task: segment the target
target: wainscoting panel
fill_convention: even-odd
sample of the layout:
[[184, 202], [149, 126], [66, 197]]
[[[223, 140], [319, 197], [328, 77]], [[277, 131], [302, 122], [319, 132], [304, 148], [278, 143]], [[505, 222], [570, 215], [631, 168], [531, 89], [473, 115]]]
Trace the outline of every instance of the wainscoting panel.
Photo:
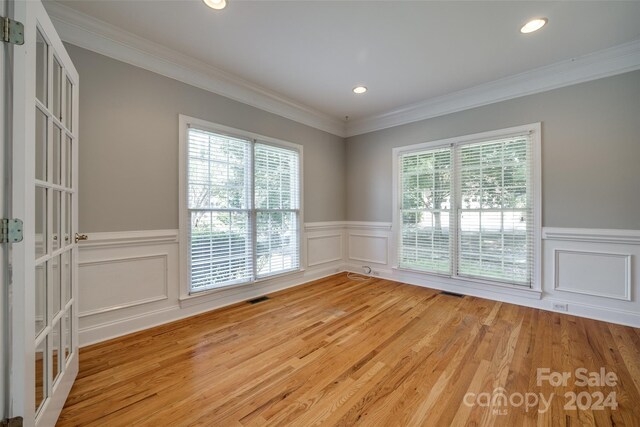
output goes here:
[[566, 292], [571, 292], [600, 297], [604, 297], [630, 301], [631, 287], [631, 255], [626, 254], [604, 253], [556, 249], [554, 261], [555, 271], [554, 280], [555, 290]]
[[326, 264], [333, 262], [341, 262], [343, 258], [343, 233], [340, 231], [334, 234], [319, 235], [307, 237], [307, 266], [310, 267]]
[[79, 263], [79, 283], [83, 283], [79, 290], [80, 311], [79, 318], [88, 316], [168, 299], [168, 253], [106, 259]]

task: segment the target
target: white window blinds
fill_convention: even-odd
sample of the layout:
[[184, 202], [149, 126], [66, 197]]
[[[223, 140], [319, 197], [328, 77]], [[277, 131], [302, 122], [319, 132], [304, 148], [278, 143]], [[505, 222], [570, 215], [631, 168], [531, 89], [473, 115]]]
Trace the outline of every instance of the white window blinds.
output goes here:
[[445, 148], [401, 155], [401, 212], [400, 265], [414, 269], [449, 274], [451, 268], [450, 255], [450, 213], [452, 192], [451, 191], [451, 149]]
[[209, 132], [191, 127], [188, 131], [187, 170], [188, 199], [187, 204], [190, 238], [189, 251], [190, 286], [191, 292], [249, 282], [258, 278], [299, 269], [299, 155], [296, 150], [271, 146], [240, 138]]
[[534, 216], [532, 173], [532, 138], [528, 132], [519, 135], [479, 142], [467, 142], [434, 149], [420, 150], [402, 153], [399, 157], [399, 181], [401, 194], [399, 198], [400, 219], [398, 263], [399, 267], [452, 276], [474, 278], [529, 286], [531, 284], [534, 258]]
[[461, 202], [458, 214], [459, 222], [459, 238], [457, 275], [493, 279], [512, 283], [530, 285], [533, 260], [533, 206], [531, 194], [531, 147], [529, 134], [514, 137], [461, 146], [457, 149], [456, 166], [458, 176]]
[[255, 184], [257, 276], [261, 277], [299, 268], [299, 177], [298, 152], [288, 149], [257, 143], [255, 147]]

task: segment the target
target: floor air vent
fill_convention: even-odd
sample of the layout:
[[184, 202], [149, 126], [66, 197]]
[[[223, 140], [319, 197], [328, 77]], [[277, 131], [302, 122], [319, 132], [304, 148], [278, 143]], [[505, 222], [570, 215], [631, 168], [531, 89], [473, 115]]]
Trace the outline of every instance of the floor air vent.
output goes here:
[[246, 301], [250, 304], [256, 304], [265, 301], [269, 300], [269, 297], [267, 296], [261, 296], [263, 297], [259, 297], [251, 300]]
[[452, 292], [446, 291], [442, 291], [440, 294], [444, 295], [449, 296], [460, 298], [463, 298], [464, 296], [464, 295]]

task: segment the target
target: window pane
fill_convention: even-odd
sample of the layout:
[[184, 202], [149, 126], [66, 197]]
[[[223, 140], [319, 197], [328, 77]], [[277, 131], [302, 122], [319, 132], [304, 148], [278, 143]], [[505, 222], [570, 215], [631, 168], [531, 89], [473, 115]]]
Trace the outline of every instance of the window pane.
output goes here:
[[35, 157], [35, 169], [36, 167], [35, 176], [37, 180], [47, 181], [47, 116], [38, 108], [36, 108], [36, 133], [35, 148], [36, 152]]
[[255, 205], [257, 209], [294, 210], [299, 209], [299, 178], [298, 151], [261, 144], [255, 144]]
[[256, 233], [257, 237], [256, 249], [257, 255], [257, 273], [259, 277], [275, 274], [299, 268], [299, 259], [298, 214], [294, 212], [257, 212], [257, 229]]
[[401, 207], [401, 230], [399, 254], [399, 265], [403, 267], [450, 275], [450, 229], [451, 189], [451, 148], [445, 148], [406, 154], [400, 157]]
[[248, 209], [251, 192], [250, 165], [251, 143], [247, 141], [194, 129], [189, 129], [188, 167], [188, 209]]
[[253, 273], [252, 264], [252, 254], [250, 216], [248, 212], [229, 212], [191, 211], [191, 246], [190, 250], [191, 282], [192, 290], [202, 290], [250, 281]]
[[461, 146], [458, 152], [458, 175], [460, 179], [460, 194], [462, 206], [459, 216], [459, 242], [458, 275], [498, 280], [519, 284], [530, 285], [533, 260], [533, 237], [532, 233], [533, 209], [530, 197], [530, 183], [531, 165], [530, 144], [528, 135]]

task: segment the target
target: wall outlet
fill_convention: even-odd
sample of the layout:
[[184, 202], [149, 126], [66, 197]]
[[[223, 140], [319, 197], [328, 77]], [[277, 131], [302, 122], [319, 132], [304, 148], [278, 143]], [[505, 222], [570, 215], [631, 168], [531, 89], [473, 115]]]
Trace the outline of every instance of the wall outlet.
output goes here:
[[552, 309], [556, 311], [560, 311], [567, 312], [568, 310], [568, 304], [564, 303], [555, 303], [555, 301], [552, 305]]
[[371, 275], [372, 274], [374, 276], [380, 276], [380, 272], [378, 271], [372, 271]]

